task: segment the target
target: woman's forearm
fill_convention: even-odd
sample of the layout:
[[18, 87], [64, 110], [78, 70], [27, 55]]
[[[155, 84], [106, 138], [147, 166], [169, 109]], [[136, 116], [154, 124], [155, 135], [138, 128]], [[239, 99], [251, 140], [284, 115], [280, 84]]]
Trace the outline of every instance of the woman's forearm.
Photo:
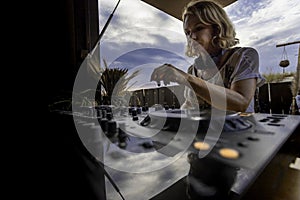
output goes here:
[[197, 77], [192, 76], [188, 76], [188, 81], [192, 90], [194, 91], [197, 97], [203, 100], [204, 100], [210, 104], [214, 107], [223, 110], [230, 110], [239, 112], [243, 112], [247, 109], [250, 102], [249, 97], [248, 99], [238, 92], [233, 90], [229, 89], [213, 84], [212, 84]]

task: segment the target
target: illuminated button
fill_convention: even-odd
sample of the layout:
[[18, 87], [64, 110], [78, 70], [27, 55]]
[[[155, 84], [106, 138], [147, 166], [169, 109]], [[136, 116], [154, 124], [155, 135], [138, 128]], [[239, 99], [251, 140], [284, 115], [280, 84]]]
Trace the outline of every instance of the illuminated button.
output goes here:
[[219, 150], [219, 153], [222, 157], [230, 159], [237, 159], [239, 156], [239, 152], [237, 150], [228, 148], [223, 148]]
[[247, 112], [249, 113], [245, 112], [243, 113], [237, 113], [242, 117], [248, 117], [253, 115], [255, 113]]
[[195, 142], [194, 144], [194, 148], [198, 150], [208, 150], [210, 147], [211, 146], [207, 143], [203, 142]]

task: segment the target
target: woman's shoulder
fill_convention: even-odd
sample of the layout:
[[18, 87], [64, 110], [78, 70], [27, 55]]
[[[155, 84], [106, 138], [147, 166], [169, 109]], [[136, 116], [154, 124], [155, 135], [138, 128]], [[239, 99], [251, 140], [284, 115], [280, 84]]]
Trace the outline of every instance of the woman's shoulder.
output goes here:
[[240, 60], [242, 58], [246, 58], [248, 57], [253, 58], [258, 57], [258, 53], [257, 50], [252, 47], [232, 47], [228, 49], [227, 48], [224, 54], [224, 57], [230, 58], [229, 61], [233, 61]]
[[252, 51], [257, 52], [257, 51], [254, 47], [242, 46], [234, 46], [236, 47], [232, 47], [228, 49], [226, 50], [228, 50], [236, 52], [241, 52], [239, 53], [243, 52], [247, 52], [250, 51], [251, 52]]
[[257, 50], [255, 48], [251, 47], [233, 47], [231, 50], [233, 51], [232, 55], [233, 55], [232, 57], [236, 59], [257, 60], [259, 59], [259, 55]]
[[242, 54], [258, 54], [258, 52], [255, 48], [251, 47], [234, 47], [233, 49], [237, 50], [235, 52]]

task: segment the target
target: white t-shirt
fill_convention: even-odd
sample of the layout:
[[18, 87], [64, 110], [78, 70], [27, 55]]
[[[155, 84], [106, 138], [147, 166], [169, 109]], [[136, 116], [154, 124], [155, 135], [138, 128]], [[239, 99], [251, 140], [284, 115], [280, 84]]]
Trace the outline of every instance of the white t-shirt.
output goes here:
[[[259, 57], [258, 53], [254, 48], [248, 47], [235, 48], [236, 49], [218, 71], [214, 66], [215, 70], [210, 67], [206, 67], [196, 66], [200, 64], [199, 63], [203, 64], [203, 62], [199, 62], [199, 58], [196, 59], [194, 65], [190, 66], [194, 69], [188, 71], [190, 73], [211, 83], [229, 88], [230, 88], [231, 84], [237, 81], [252, 78], [257, 78], [257, 87], [259, 87], [266, 81], [259, 72]], [[199, 102], [196, 97], [194, 92], [190, 88], [186, 87], [185, 89], [184, 96], [186, 100], [184, 104], [180, 108], [184, 109], [194, 108], [205, 102]], [[246, 111], [247, 112], [254, 112], [254, 98], [253, 98]], [[224, 50], [223, 54], [226, 52]]]

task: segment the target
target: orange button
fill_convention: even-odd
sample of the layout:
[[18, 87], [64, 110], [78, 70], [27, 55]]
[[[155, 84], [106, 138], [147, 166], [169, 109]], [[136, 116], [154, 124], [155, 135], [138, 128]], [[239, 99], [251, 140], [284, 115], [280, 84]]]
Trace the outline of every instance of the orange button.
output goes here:
[[198, 150], [208, 150], [210, 147], [211, 146], [207, 143], [203, 142], [195, 142], [194, 144], [194, 148]]
[[225, 158], [232, 159], [237, 159], [239, 156], [239, 152], [237, 150], [229, 148], [223, 148], [219, 150], [220, 155]]

